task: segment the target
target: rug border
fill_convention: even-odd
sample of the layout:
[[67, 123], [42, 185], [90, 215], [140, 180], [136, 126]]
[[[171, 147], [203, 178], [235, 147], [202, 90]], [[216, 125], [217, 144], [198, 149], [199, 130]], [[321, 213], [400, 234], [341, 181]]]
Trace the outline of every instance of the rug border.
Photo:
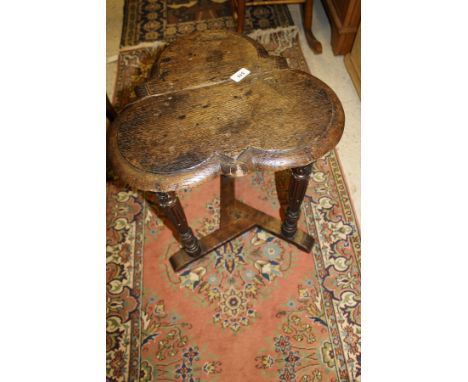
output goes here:
[[[348, 183], [347, 175], [344, 172], [340, 156], [336, 147], [333, 150], [337, 159], [340, 170], [341, 173], [343, 177], [346, 190], [346, 191], [349, 196], [352, 212], [359, 234], [360, 237], [361, 235], [361, 229], [360, 218], [358, 218], [353, 200]], [[304, 51], [302, 46], [301, 39], [297, 35], [298, 43], [301, 53], [305, 59]], [[308, 70], [309, 68], [309, 73], [312, 74], [312, 71], [308, 64], [307, 60], [305, 60]], [[361, 187], [360, 183], [358, 187]]]

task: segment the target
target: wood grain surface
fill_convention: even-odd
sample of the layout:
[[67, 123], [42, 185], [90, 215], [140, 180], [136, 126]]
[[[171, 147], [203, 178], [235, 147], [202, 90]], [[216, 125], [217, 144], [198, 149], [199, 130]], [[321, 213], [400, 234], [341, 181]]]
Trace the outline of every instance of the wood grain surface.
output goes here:
[[136, 87], [136, 93], [140, 96], [153, 95], [176, 91], [191, 87], [215, 84], [220, 81], [229, 80], [230, 76], [248, 63], [252, 75], [275, 69], [284, 69], [288, 67], [285, 58], [278, 56], [269, 56], [263, 46], [246, 36], [225, 31], [207, 31], [202, 33], [193, 33], [180, 38], [165, 48], [157, 59], [151, 71], [151, 79], [144, 84]]
[[[341, 138], [344, 124], [344, 113], [340, 102], [333, 91], [320, 80], [304, 72], [289, 69], [282, 58], [268, 56], [263, 48], [251, 40], [233, 32], [216, 31], [212, 32], [198, 32], [178, 40], [163, 51], [154, 67], [150, 80], [138, 90], [140, 98], [122, 110], [110, 128], [108, 145], [109, 155], [116, 172], [129, 184], [142, 190], [161, 192], [173, 191], [199, 183], [220, 174], [241, 176], [253, 170], [276, 170], [307, 165], [333, 148]], [[242, 67], [252, 72], [238, 83], [228, 78]]]

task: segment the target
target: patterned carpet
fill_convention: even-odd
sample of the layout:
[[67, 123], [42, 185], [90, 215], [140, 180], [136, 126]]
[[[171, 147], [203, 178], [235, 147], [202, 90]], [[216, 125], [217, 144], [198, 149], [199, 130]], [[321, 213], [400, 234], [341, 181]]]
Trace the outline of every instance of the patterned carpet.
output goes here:
[[[318, 239], [311, 254], [307, 254], [261, 230], [252, 230], [209, 255], [205, 259], [178, 275], [171, 270], [167, 259], [179, 247], [171, 232], [140, 194], [115, 182], [107, 184], [107, 381], [219, 381], [223, 382], [250, 381], [343, 381], [360, 381], [361, 354], [360, 343], [360, 234], [337, 157], [334, 151], [316, 162], [303, 206], [300, 226]], [[236, 191], [239, 199], [277, 217], [287, 194], [288, 172], [274, 173], [255, 173], [237, 180]], [[179, 194], [190, 224], [199, 237], [217, 229], [219, 221], [219, 179], [214, 180]], [[145, 79], [159, 48], [128, 49], [119, 55], [115, 103], [121, 107], [134, 98], [132, 87]], [[282, 52], [291, 67], [309, 71], [296, 40], [291, 47]], [[270, 51], [276, 50], [274, 45], [267, 47]]]
[[[125, 0], [125, 7], [121, 46], [130, 46], [160, 40], [170, 41], [178, 35], [188, 33], [199, 30], [224, 29], [234, 30], [234, 21], [232, 17], [231, 0]], [[293, 21], [286, 5], [248, 7], [246, 11], [245, 30], [246, 34], [258, 29], [269, 29], [292, 26]]]

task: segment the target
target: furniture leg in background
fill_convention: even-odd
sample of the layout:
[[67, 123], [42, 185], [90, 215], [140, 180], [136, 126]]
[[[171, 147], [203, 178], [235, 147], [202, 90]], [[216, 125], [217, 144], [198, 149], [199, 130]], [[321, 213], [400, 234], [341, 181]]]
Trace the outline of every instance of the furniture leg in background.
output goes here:
[[[106, 116], [107, 120], [111, 123], [114, 121], [117, 116], [117, 113], [110, 101], [107, 94], [106, 95]], [[112, 171], [112, 167], [106, 152], [106, 181], [111, 181], [115, 180], [115, 177]]]
[[113, 122], [117, 115], [117, 113], [115, 110], [108, 97], [106, 93], [106, 118], [111, 122]]
[[309, 46], [313, 51], [314, 53], [318, 54], [322, 53], [322, 47], [321, 43], [317, 40], [312, 31], [313, 6], [313, 0], [306, 0], [304, 4], [303, 15], [304, 13], [304, 30], [307, 42]]
[[283, 4], [298, 4], [296, 3], [304, 4], [303, 19], [304, 30], [308, 44], [314, 53], [318, 54], [322, 53], [322, 44], [317, 40], [312, 32], [313, 0], [255, 0], [251, 1], [241, 0], [233, 0], [233, 6], [234, 18], [236, 19], [237, 25], [236, 29], [238, 33], [242, 33], [244, 31], [245, 19], [245, 8], [248, 6], [259, 6]]
[[237, 25], [236, 30], [238, 33], [242, 33], [244, 29], [245, 20], [245, 16], [246, 0], [237, 0]]

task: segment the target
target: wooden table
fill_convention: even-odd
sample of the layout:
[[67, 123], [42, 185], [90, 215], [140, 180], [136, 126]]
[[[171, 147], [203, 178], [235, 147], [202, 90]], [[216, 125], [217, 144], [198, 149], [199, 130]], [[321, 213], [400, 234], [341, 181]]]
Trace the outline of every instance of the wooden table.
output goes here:
[[[320, 80], [305, 72], [289, 69], [285, 59], [271, 56], [256, 42], [239, 34], [225, 31], [196, 32], [180, 39], [167, 47], [158, 58], [151, 72], [151, 78], [135, 90], [139, 98], [124, 108], [109, 128], [108, 154], [116, 174], [130, 185], [144, 191], [155, 192], [159, 205], [174, 226], [183, 247], [170, 258], [173, 269], [178, 271], [249, 229], [258, 226], [308, 252], [312, 249], [313, 237], [296, 228], [313, 161], [331, 150], [340, 140], [344, 125], [344, 113], [340, 102], [333, 91]], [[277, 171], [292, 168], [289, 189], [288, 208], [283, 222], [235, 199], [234, 178], [256, 170]], [[221, 208], [220, 229], [198, 240], [190, 228], [176, 193], [180, 189], [193, 186], [219, 175], [221, 176]], [[229, 78], [241, 68], [247, 68], [251, 73], [238, 83]]]

